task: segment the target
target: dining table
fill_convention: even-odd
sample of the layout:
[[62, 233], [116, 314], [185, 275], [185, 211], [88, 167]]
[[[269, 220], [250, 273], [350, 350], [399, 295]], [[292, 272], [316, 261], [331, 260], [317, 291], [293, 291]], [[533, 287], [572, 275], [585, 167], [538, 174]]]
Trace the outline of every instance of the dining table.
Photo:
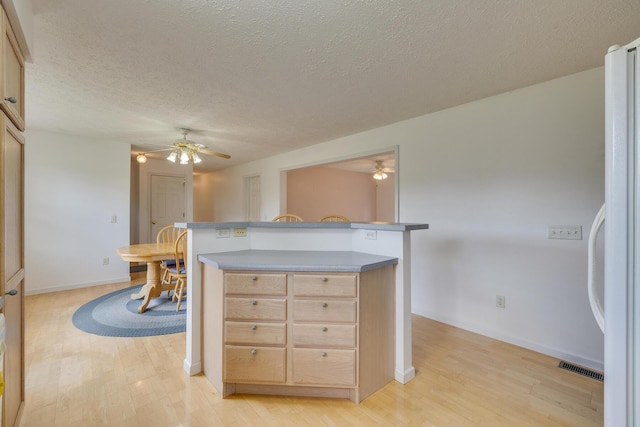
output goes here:
[[137, 311], [141, 313], [145, 312], [148, 305], [151, 299], [159, 297], [164, 290], [168, 291], [173, 290], [174, 284], [161, 284], [160, 269], [162, 261], [175, 258], [175, 247], [174, 243], [145, 243], [141, 244], [135, 244], [118, 248], [117, 253], [123, 260], [131, 262], [145, 262], [147, 266], [146, 278], [146, 282], [140, 291], [132, 294], [130, 299], [137, 299], [144, 298]]

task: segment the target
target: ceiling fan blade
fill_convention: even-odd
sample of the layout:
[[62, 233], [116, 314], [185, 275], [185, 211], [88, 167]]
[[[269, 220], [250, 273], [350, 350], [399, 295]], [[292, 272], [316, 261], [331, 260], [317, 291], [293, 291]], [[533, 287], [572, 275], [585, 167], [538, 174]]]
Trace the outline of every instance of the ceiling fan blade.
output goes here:
[[198, 152], [201, 153], [209, 155], [215, 156], [226, 159], [230, 159], [231, 157], [230, 155], [217, 152], [205, 149], [199, 149]]
[[170, 148], [158, 149], [160, 150], [143, 151], [146, 154], [159, 152], [173, 150], [176, 148], [172, 147], [168, 147]]

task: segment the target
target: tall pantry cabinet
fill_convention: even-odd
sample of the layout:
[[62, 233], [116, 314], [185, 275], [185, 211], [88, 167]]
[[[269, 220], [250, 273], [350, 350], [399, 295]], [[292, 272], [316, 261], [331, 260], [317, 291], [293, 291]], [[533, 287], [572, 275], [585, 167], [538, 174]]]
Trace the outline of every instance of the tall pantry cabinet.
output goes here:
[[24, 138], [21, 132], [25, 130], [24, 111], [24, 63], [23, 56], [4, 10], [2, 10], [2, 17], [0, 25], [2, 33], [2, 42], [0, 56], [0, 126], [2, 130], [0, 157], [0, 216], [2, 223], [0, 230], [0, 296], [4, 297], [4, 305], [2, 309], [6, 324], [6, 350], [2, 370], [4, 382], [4, 392], [2, 396], [2, 427], [18, 426], [24, 405], [24, 267]]

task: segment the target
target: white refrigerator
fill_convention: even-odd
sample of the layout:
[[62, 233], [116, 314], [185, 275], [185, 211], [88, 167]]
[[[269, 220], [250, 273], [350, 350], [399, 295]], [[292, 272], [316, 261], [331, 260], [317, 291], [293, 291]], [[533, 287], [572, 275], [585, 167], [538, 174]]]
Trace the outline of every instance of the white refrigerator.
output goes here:
[[[607, 219], [604, 234], [604, 318], [598, 322], [603, 326], [605, 347], [604, 353], [605, 379], [604, 390], [604, 423], [605, 427], [640, 426], [640, 135], [638, 125], [640, 121], [640, 64], [638, 50], [640, 43], [639, 39], [627, 45], [611, 47], [605, 58], [605, 200], [603, 216]], [[602, 305], [593, 299], [591, 304], [598, 319]]]

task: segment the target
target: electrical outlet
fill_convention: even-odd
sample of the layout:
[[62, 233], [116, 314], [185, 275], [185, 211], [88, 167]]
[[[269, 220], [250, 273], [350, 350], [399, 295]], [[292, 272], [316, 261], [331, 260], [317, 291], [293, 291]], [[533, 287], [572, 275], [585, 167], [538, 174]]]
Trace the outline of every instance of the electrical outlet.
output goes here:
[[117, 215], [112, 215], [111, 218], [110, 222], [113, 223], [117, 223]]
[[245, 228], [235, 228], [234, 227], [233, 232], [234, 237], [246, 237], [247, 235], [247, 229]]
[[215, 234], [216, 234], [216, 238], [229, 238], [231, 233], [230, 229], [216, 229]]
[[496, 307], [501, 308], [505, 308], [505, 296], [501, 295], [496, 295]]
[[548, 230], [548, 239], [563, 239], [578, 240], [582, 240], [582, 226], [571, 226], [553, 225], [549, 225]]
[[365, 239], [370, 240], [377, 240], [377, 230], [366, 230], [365, 233]]
[[103, 257], [103, 264], [104, 266], [109, 265], [109, 257], [105, 257], [104, 259]]

